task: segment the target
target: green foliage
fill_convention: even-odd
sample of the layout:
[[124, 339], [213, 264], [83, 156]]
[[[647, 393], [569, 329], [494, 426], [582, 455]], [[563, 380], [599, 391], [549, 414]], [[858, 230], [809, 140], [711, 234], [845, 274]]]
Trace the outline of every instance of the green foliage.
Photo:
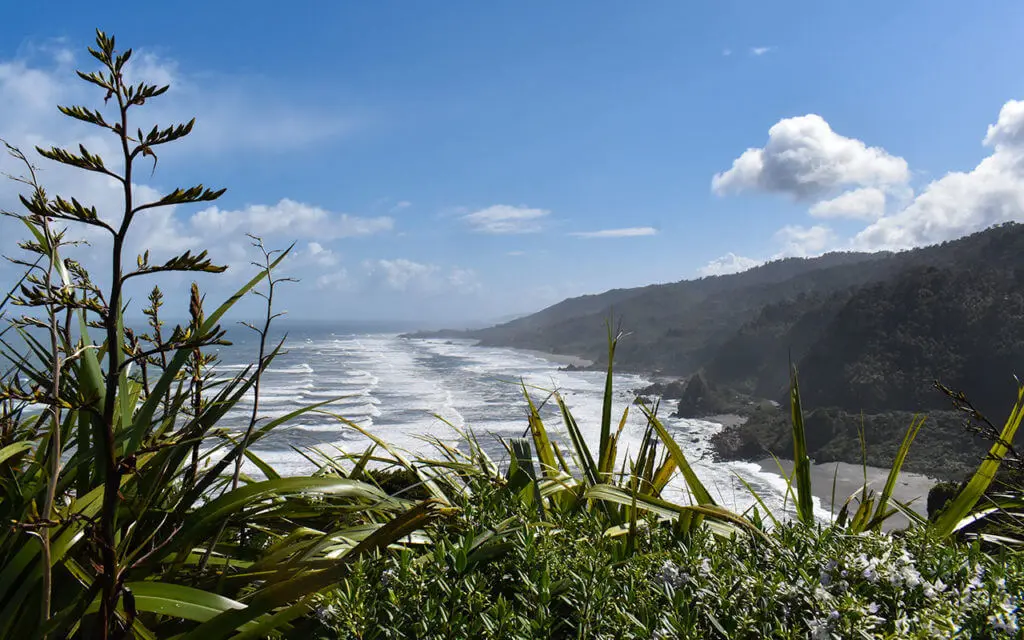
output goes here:
[[[618, 447], [630, 407], [613, 423], [613, 362], [623, 349], [608, 324], [605, 386], [596, 452], [557, 390], [538, 403], [524, 384], [530, 437], [508, 441], [508, 465], [492, 462], [470, 430], [456, 447], [432, 436], [433, 453], [413, 457], [330, 411], [330, 399], [266, 421], [259, 410], [260, 380], [283, 346], [268, 343], [276, 287], [288, 281], [275, 273], [290, 251], [269, 250], [254, 236], [258, 273], [211, 313], [197, 284], [192, 284], [186, 324], [167, 329], [161, 319], [164, 297], [155, 286], [147, 300], [145, 334], [124, 325], [124, 282], [164, 271], [219, 273], [206, 251], [188, 251], [156, 264], [146, 251], [129, 270], [123, 244], [135, 216], [146, 209], [213, 201], [224, 192], [201, 186], [178, 188], [151, 203], [134, 202], [134, 162], [157, 157], [154, 148], [188, 137], [195, 121], [130, 134], [129, 114], [169, 88], [124, 82], [132, 50], [118, 51], [113, 37], [98, 31], [92, 54], [102, 69], [77, 75], [105, 92], [103, 109], [64, 105], [61, 112], [116, 137], [121, 146], [120, 169], [87, 149], [37, 149], [42, 158], [112, 178], [124, 188], [125, 208], [111, 217], [73, 198], [47, 195], [26, 155], [7, 147], [27, 169], [19, 217], [31, 237], [20, 245], [25, 275], [0, 302], [0, 355], [6, 363], [0, 375], [0, 517], [12, 525], [0, 531], [0, 637], [258, 638], [278, 635], [371, 638], [829, 637], [922, 637], [1018, 633], [1023, 556], [1007, 552], [1021, 537], [977, 535], [974, 547], [961, 544], [970, 521], [1015, 516], [1024, 508], [1020, 493], [986, 495], [1024, 413], [1024, 393], [974, 477], [930, 525], [918, 522], [902, 537], [879, 535], [901, 466], [922, 423], [911, 423], [880, 498], [864, 490], [851, 518], [848, 502], [836, 524], [824, 527], [813, 517], [808, 433], [794, 369], [790, 392], [796, 522], [782, 514], [734, 513], [718, 505], [653, 407], [638, 403], [648, 425], [635, 458], [620, 457]], [[249, 448], [286, 421], [313, 411], [335, 418], [372, 441], [363, 453], [302, 452], [318, 468], [312, 475], [283, 478]], [[265, 298], [263, 322], [247, 324], [260, 338], [257, 362], [233, 378], [217, 378], [210, 346], [227, 344], [218, 323], [240, 298], [251, 293]], [[112, 280], [102, 288], [62, 250], [70, 244], [64, 224], [93, 226], [110, 235]], [[777, 285], [807, 273], [802, 265], [784, 260], [745, 279]], [[250, 392], [254, 399], [245, 431], [228, 433], [221, 421]], [[686, 288], [712, 318], [718, 281], [711, 279]], [[674, 504], [662, 495], [677, 476], [692, 500]], [[554, 400], [563, 432], [545, 426], [539, 408]], [[839, 267], [867, 260], [846, 254], [822, 260]], [[262, 478], [243, 473], [244, 459], [256, 466]], [[593, 301], [568, 306], [590, 309]]]
[[[123, 78], [132, 51], [117, 51], [113, 37], [98, 31], [92, 54], [102, 69], [78, 76], [103, 89], [112, 113], [78, 106], [60, 108], [65, 115], [100, 128], [119, 140], [121, 174], [89, 149], [36, 149], [44, 159], [108, 176], [123, 186], [125, 207], [121, 212], [101, 212], [72, 198], [48, 195], [38, 182], [36, 169], [23, 153], [9, 146], [10, 154], [24, 163], [28, 175], [16, 179], [31, 191], [20, 199], [24, 213], [4, 212], [21, 220], [31, 237], [19, 245], [27, 257], [12, 259], [27, 270], [17, 287], [0, 302], [5, 324], [0, 340], [0, 516], [11, 525], [0, 530], [0, 637], [263, 637], [307, 613], [310, 599], [345, 576], [353, 559], [407, 539], [443, 513], [438, 500], [417, 502], [385, 493], [372, 484], [324, 470], [315, 477], [281, 478], [248, 449], [284, 421], [326, 405], [305, 406], [283, 417], [264, 422], [258, 412], [259, 381], [282, 347], [267, 344], [275, 285], [285, 281], [273, 272], [289, 252], [263, 250], [259, 272], [219, 307], [207, 313], [201, 291], [194, 283], [188, 306], [189, 323], [166, 330], [160, 316], [164, 296], [154, 287], [145, 310], [150, 330], [140, 336], [123, 323], [125, 281], [159, 272], [221, 272], [204, 251], [189, 252], [152, 264], [148, 252], [136, 258], [134, 270], [127, 270], [123, 243], [137, 214], [151, 208], [213, 201], [224, 192], [200, 186], [180, 188], [152, 202], [136, 202], [132, 175], [138, 158], [157, 158], [154, 148], [187, 137], [195, 121], [130, 135], [129, 115], [169, 89], [143, 83], [128, 85]], [[254, 329], [261, 335], [259, 360], [247, 370], [228, 380], [210, 377], [215, 360], [206, 348], [225, 344], [218, 323], [235, 302], [252, 292], [267, 299], [266, 320]], [[103, 288], [93, 283], [86, 267], [63, 256], [69, 232], [58, 224], [96, 226], [111, 237], [112, 280]], [[222, 417], [249, 392], [256, 397], [249, 426], [241, 437], [220, 427]], [[243, 458], [254, 461], [267, 479], [261, 480], [241, 473]], [[5, 315], [16, 306], [22, 315]]]
[[[849, 535], [838, 529], [816, 529], [793, 523], [771, 531], [768, 543], [757, 537], [720, 538], [701, 528], [682, 539], [652, 518], [641, 518], [633, 554], [624, 555], [622, 539], [607, 535], [600, 514], [589, 511], [549, 512], [543, 522], [525, 504], [501, 499], [501, 488], [490, 483], [472, 481], [473, 495], [457, 502], [464, 515], [432, 530], [433, 552], [418, 556], [412, 552], [360, 559], [336, 590], [323, 596], [302, 631], [310, 638], [731, 638], [884, 637], [917, 638], [949, 637], [959, 628], [964, 637], [1013, 637], [1020, 623], [1019, 594], [1024, 586], [1024, 563], [1020, 555], [992, 558], [975, 547], [937, 544], [921, 529], [903, 538], [882, 534]], [[496, 531], [505, 531], [502, 552], [483, 562], [473, 560], [475, 542]]]
[[[933, 523], [933, 527], [937, 535], [948, 536], [973, 521], [970, 517], [975, 508], [993, 481], [1004, 456], [1006, 455], [1024, 416], [1024, 385], [1018, 390], [1018, 398], [997, 441], [994, 442], [987, 458], [983, 460], [972, 478], [953, 500], [942, 509]], [[1011, 502], [1019, 501], [1011, 498]]]

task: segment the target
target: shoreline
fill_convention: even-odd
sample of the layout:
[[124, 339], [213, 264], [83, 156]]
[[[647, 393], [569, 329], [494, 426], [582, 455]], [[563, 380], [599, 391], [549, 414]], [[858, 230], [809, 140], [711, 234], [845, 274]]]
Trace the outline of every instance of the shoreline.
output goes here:
[[[505, 346], [499, 347], [538, 357], [561, 365], [585, 368], [593, 365], [594, 361], [582, 357], [569, 354], [561, 354], [532, 349]], [[427, 333], [420, 335], [416, 333], [408, 334], [398, 334], [398, 337], [416, 340], [472, 340], [474, 347], [480, 346], [480, 339], [449, 336], [441, 332], [435, 334]]]
[[[813, 493], [820, 501], [823, 509], [837, 514], [848, 497], [860, 491], [864, 483], [865, 469], [862, 465], [842, 462], [812, 463], [810, 471]], [[901, 471], [891, 498], [904, 503], [912, 501], [909, 506], [921, 516], [927, 517], [927, 498], [929, 490], [938, 480], [923, 474]], [[868, 487], [878, 495], [884, 487], [889, 472], [888, 468], [867, 466], [866, 470]], [[896, 513], [883, 524], [883, 530], [889, 531], [904, 528], [909, 524], [908, 518], [901, 513]], [[773, 458], [756, 461], [763, 472], [779, 475], [779, 467]], [[792, 473], [792, 461], [779, 459], [786, 473]], [[833, 504], [833, 478], [835, 482], [835, 504]], [[850, 507], [856, 505], [855, 497]]]
[[747, 422], [749, 417], [738, 414], [719, 414], [702, 417], [697, 419], [722, 425], [723, 429], [735, 428], [741, 426]]
[[579, 367], [583, 368], [592, 366], [595, 362], [578, 356], [566, 354], [560, 354], [530, 349], [512, 348], [517, 351], [542, 358], [561, 365]]

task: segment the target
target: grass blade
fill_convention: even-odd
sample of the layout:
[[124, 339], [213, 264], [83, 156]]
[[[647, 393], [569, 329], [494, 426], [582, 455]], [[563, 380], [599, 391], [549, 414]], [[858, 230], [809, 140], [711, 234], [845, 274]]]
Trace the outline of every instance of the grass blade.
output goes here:
[[1005, 424], [998, 441], [993, 444], [986, 459], [982, 462], [968, 484], [940, 514], [931, 527], [932, 531], [940, 537], [946, 537], [953, 533], [962, 520], [966, 518], [982, 497], [995, 477], [1003, 458], [1006, 454], [1024, 415], [1024, 386], [1019, 386], [1017, 400]]
[[792, 432], [794, 447], [794, 464], [793, 477], [796, 490], [796, 505], [798, 519], [806, 525], [814, 524], [813, 497], [810, 470], [810, 460], [807, 452], [805, 427], [804, 423], [796, 367], [791, 368], [791, 402]]

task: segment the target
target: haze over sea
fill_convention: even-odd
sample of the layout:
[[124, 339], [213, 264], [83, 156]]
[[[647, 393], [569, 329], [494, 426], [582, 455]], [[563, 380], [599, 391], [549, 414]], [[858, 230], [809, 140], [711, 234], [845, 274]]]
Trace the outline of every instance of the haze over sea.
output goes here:
[[[472, 341], [405, 338], [383, 326], [333, 327], [329, 325], [290, 322], [279, 328], [288, 331], [286, 351], [277, 357], [263, 378], [259, 413], [263, 420], [283, 416], [303, 406], [344, 395], [328, 408], [396, 446], [414, 454], [430, 454], [432, 448], [421, 436], [437, 436], [456, 447], [461, 437], [436, 415], [463, 429], [472, 429], [490, 456], [500, 463], [507, 455], [497, 438], [522, 437], [527, 429], [526, 408], [519, 383], [560, 391], [592, 446], [596, 446], [599, 431], [604, 373], [597, 371], [563, 371], [559, 362], [529, 351], [475, 346]], [[782, 507], [786, 483], [777, 475], [763, 472], [756, 463], [714, 461], [708, 439], [722, 427], [712, 422], [668, 417], [674, 406], [665, 406], [659, 414], [718, 503], [743, 510], [755, 502], [736, 476], [741, 474], [773, 509]], [[314, 465], [297, 451], [318, 448], [328, 454], [363, 451], [371, 444], [366, 437], [331, 416], [310, 412], [281, 426], [253, 449], [282, 475], [311, 471]], [[256, 360], [255, 334], [238, 329], [229, 333], [234, 346], [221, 349], [217, 371], [224, 376], [237, 372]], [[614, 422], [650, 380], [636, 374], [615, 374]], [[639, 448], [647, 421], [637, 408], [632, 408], [618, 449], [633, 456]], [[548, 428], [567, 444], [560, 416], [552, 403], [540, 410]], [[252, 406], [251, 396], [229, 415], [227, 427], [243, 429]], [[665, 493], [669, 499], [685, 499], [681, 477]], [[533, 396], [539, 401], [547, 395], [538, 389]]]

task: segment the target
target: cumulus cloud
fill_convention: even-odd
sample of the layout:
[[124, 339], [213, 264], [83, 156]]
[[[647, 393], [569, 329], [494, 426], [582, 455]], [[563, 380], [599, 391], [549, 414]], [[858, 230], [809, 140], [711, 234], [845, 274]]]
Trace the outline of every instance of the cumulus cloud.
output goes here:
[[476, 232], [491, 234], [517, 234], [538, 232], [542, 230], [544, 220], [551, 212], [547, 210], [505, 205], [494, 205], [465, 215], [461, 218]]
[[365, 286], [381, 286], [394, 291], [424, 294], [434, 294], [450, 292], [471, 293], [479, 290], [480, 284], [474, 271], [456, 267], [446, 270], [436, 264], [422, 263], [407, 259], [400, 258], [392, 260], [382, 259], [364, 261], [362, 265], [366, 281]]
[[238, 210], [223, 210], [214, 205], [192, 215], [189, 222], [191, 228], [208, 236], [237, 235], [247, 233], [263, 236], [284, 233], [293, 238], [315, 238], [327, 240], [371, 235], [391, 230], [395, 225], [391, 217], [363, 217], [329, 211], [325, 209], [285, 198], [274, 205], [250, 205]]
[[339, 291], [353, 291], [356, 287], [356, 282], [345, 268], [337, 268], [318, 276], [315, 281], [315, 285], [317, 289]]
[[762, 148], [751, 148], [735, 159], [731, 169], [713, 176], [712, 187], [715, 192], [721, 194], [746, 190], [759, 190], [786, 194], [798, 199], [816, 199], [850, 186], [883, 188], [905, 184], [910, 177], [906, 161], [878, 147], [869, 147], [860, 140], [843, 136], [833, 131], [827, 122], [819, 115], [809, 114], [781, 120], [770, 128], [767, 144]]
[[902, 210], [878, 220], [856, 235], [852, 245], [864, 250], [901, 249], [945, 241], [1007, 221], [1024, 221], [1024, 101], [1009, 100], [1001, 109], [996, 123], [989, 126], [982, 143], [993, 151], [972, 170], [967, 172], [951, 172], [929, 184]]
[[659, 232], [654, 227], [632, 227], [630, 228], [624, 228], [610, 229], [587, 232], [579, 232], [571, 233], [570, 235], [581, 238], [614, 238], [635, 237], [656, 235]]
[[838, 240], [833, 230], [825, 226], [804, 227], [799, 225], [789, 225], [777, 231], [773, 239], [783, 247], [776, 257], [807, 257], [819, 255], [831, 248]]
[[[40, 159], [33, 151], [34, 146], [75, 148], [80, 144], [105, 158], [110, 169], [121, 171], [115, 138], [94, 127], [61, 115], [55, 106], [79, 104], [110, 110], [110, 105], [102, 105], [102, 92], [74, 76], [76, 67], [91, 71], [98, 63], [90, 58], [80, 59], [61, 42], [24, 46], [14, 58], [0, 60], [0, 136], [27, 153], [41, 168], [40, 178], [49, 193], [78, 198], [86, 206], [95, 206], [101, 219], [118, 223], [124, 206], [119, 184], [108, 178]], [[192, 135], [178, 147], [173, 144], [160, 154], [222, 152], [258, 148], [272, 150], [321, 143], [343, 132], [344, 120], [335, 114], [314, 112], [304, 103], [290, 101], [288, 91], [278, 91], [264, 82], [252, 87], [251, 79], [184, 74], [174, 60], [138, 49], [126, 69], [130, 81], [144, 80], [156, 84], [171, 84], [171, 91], [135, 110], [136, 124], [148, 130], [150, 123], [172, 124], [196, 115], [197, 123]], [[197, 246], [209, 247], [215, 258], [236, 266], [248, 266], [246, 231], [268, 236], [278, 231], [289, 240], [296, 237], [329, 239], [374, 233], [392, 228], [391, 218], [366, 218], [337, 214], [285, 199], [274, 205], [255, 205], [239, 211], [223, 211], [214, 206], [188, 218], [196, 208], [167, 207], [147, 210], [135, 219], [126, 247], [129, 253], [151, 249], [155, 260]], [[80, 250], [102, 260], [110, 239], [97, 229], [75, 225], [70, 236], [93, 244]], [[154, 184], [134, 184], [137, 202], [156, 200], [170, 190]], [[15, 203], [23, 185], [0, 179], [0, 203]], [[0, 238], [20, 237], [15, 221], [0, 217]], [[0, 171], [19, 174], [23, 168], [0, 153]], [[149, 170], [136, 173], [149, 179]]]
[[339, 258], [332, 250], [324, 247], [319, 242], [308, 242], [306, 249], [306, 255], [316, 264], [323, 267], [332, 266], [338, 264]]
[[730, 252], [711, 261], [706, 265], [698, 269], [697, 273], [700, 277], [727, 275], [742, 272], [760, 265], [760, 261], [748, 257], [740, 256]]
[[814, 204], [809, 211], [812, 216], [826, 218], [848, 218], [870, 220], [876, 220], [884, 215], [886, 202], [886, 195], [884, 191], [871, 186], [846, 192], [830, 200], [824, 200]]
[[[274, 151], [299, 148], [326, 142], [349, 133], [358, 127], [359, 119], [334, 106], [318, 107], [287, 97], [297, 92], [286, 91], [262, 78], [238, 76], [183, 73], [174, 59], [137, 49], [125, 70], [128, 81], [172, 86], [168, 92], [135, 112], [143, 129], [149, 129], [152, 123], [167, 125], [196, 117], [196, 125], [186, 144], [190, 152], [235, 153], [243, 149]], [[77, 59], [74, 51], [64, 46], [26, 47], [27, 54], [0, 61], [0, 120], [5, 138], [19, 146], [31, 148], [31, 138], [54, 140], [62, 144], [81, 137], [84, 131], [94, 132], [87, 124], [72, 121], [56, 111], [56, 104], [84, 104], [92, 107], [102, 100], [102, 91], [74, 76], [76, 67], [90, 72], [99, 64], [91, 58]]]
[[750, 49], [750, 53], [755, 56], [761, 56], [774, 50], [774, 47], [766, 46], [761, 46], [759, 47], [753, 47]]
[[1006, 150], [1014, 149], [1019, 150], [1024, 147], [1024, 101], [1010, 100], [1004, 104], [1001, 109], [996, 123], [988, 127], [986, 135], [983, 141], [984, 145]]

